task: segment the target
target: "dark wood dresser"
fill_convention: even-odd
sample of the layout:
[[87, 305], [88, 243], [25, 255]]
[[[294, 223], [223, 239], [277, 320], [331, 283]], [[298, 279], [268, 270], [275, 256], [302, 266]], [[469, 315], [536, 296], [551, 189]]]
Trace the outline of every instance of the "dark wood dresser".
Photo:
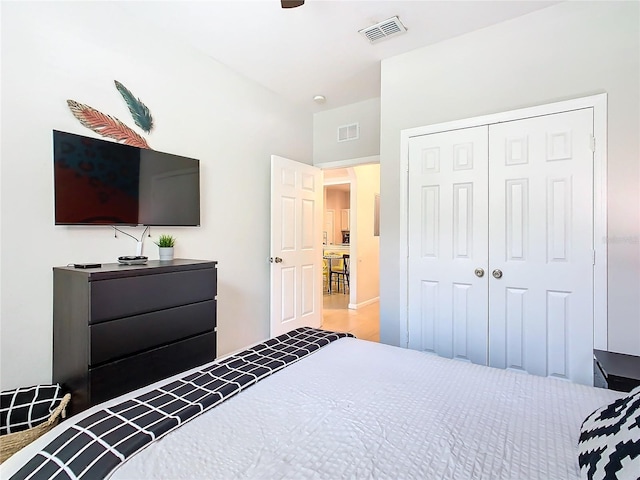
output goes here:
[[171, 261], [150, 261], [144, 265], [103, 264], [101, 268], [79, 269], [72, 267], [54, 267], [53, 272], [54, 279], [53, 308], [53, 381], [62, 384], [72, 392], [71, 413], [77, 413], [93, 405], [201, 364], [214, 360], [216, 356], [216, 318], [217, 262], [196, 260], [175, 259]]
[[640, 386], [640, 357], [638, 356], [624, 354], [599, 350], [594, 350], [594, 385], [603, 388], [624, 392], [629, 392], [634, 388]]

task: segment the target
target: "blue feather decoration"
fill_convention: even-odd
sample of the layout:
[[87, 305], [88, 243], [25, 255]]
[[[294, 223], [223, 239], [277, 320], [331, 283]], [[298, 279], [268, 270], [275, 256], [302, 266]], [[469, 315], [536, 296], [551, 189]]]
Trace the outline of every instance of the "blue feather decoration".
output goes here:
[[148, 134], [153, 127], [153, 119], [149, 110], [148, 107], [137, 98], [122, 84], [116, 80], [114, 80], [117, 89], [124, 99], [131, 113], [135, 123], [137, 125]]

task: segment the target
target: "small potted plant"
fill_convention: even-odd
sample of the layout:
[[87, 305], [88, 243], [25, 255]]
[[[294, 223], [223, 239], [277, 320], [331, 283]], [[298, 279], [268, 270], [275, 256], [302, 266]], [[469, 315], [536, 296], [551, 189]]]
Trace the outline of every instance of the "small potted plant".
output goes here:
[[172, 236], [163, 234], [158, 239], [158, 241], [154, 242], [159, 248], [159, 261], [166, 261], [173, 260], [174, 254], [174, 247], [176, 239]]

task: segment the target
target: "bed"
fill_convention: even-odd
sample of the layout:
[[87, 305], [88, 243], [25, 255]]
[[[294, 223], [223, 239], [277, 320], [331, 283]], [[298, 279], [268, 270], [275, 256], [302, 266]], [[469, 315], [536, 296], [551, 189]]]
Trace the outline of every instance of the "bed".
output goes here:
[[[243, 478], [401, 478], [432, 479], [582, 479], [578, 461], [581, 426], [590, 413], [606, 405], [620, 405], [637, 416], [640, 393], [625, 394], [562, 381], [476, 365], [303, 327], [249, 349], [101, 404], [72, 417], [6, 461], [0, 468], [0, 478], [222, 479]], [[637, 428], [630, 430], [631, 449], [617, 478], [640, 478], [640, 442]], [[206, 388], [218, 388], [218, 394], [203, 394], [204, 381], [211, 372], [225, 373], [229, 382], [209, 381]], [[145, 417], [144, 426], [137, 429], [130, 424]], [[593, 428], [582, 441], [596, 441]], [[595, 444], [586, 446], [586, 451], [597, 451]], [[595, 466], [590, 478], [598, 478]]]

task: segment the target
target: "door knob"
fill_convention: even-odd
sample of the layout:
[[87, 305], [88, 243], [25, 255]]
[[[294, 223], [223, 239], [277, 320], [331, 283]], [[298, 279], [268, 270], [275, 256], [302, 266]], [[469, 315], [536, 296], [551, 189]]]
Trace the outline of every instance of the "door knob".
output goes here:
[[283, 261], [283, 259], [279, 257], [275, 257], [275, 260], [274, 257], [270, 257], [270, 263], [282, 263]]
[[476, 276], [480, 278], [484, 276], [485, 271], [481, 268], [476, 268], [474, 272]]
[[492, 274], [494, 278], [499, 279], [502, 277], [503, 273], [501, 270], [497, 269], [496, 269], [494, 270], [493, 270]]

